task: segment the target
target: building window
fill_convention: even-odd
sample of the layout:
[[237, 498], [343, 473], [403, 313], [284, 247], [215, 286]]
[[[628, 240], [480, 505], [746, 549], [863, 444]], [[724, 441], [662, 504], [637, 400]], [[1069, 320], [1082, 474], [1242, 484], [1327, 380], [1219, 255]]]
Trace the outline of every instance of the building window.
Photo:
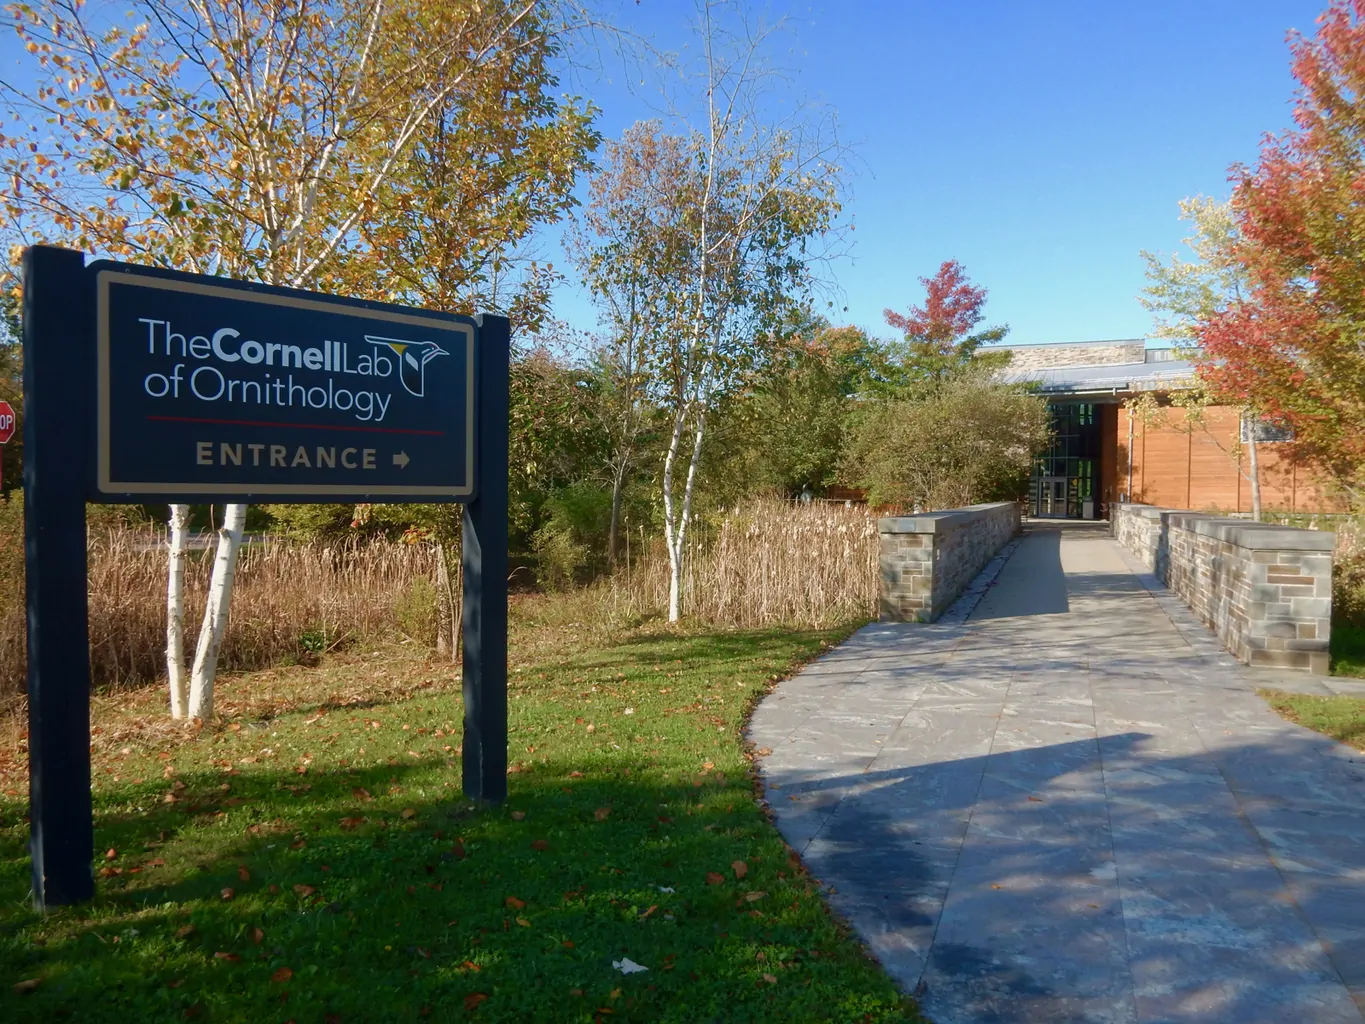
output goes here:
[[1241, 443], [1250, 443], [1253, 422], [1255, 426], [1255, 439], [1257, 443], [1278, 442], [1285, 442], [1294, 440], [1293, 429], [1285, 425], [1279, 425], [1260, 419], [1254, 419], [1250, 417], [1243, 417], [1241, 424]]

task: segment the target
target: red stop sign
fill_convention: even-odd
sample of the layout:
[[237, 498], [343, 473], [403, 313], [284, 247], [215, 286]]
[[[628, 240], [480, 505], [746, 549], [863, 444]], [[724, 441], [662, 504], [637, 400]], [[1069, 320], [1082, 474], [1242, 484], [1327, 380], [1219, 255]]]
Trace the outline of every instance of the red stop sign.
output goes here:
[[0, 444], [5, 444], [13, 437], [16, 425], [16, 418], [13, 408], [7, 401], [0, 400]]

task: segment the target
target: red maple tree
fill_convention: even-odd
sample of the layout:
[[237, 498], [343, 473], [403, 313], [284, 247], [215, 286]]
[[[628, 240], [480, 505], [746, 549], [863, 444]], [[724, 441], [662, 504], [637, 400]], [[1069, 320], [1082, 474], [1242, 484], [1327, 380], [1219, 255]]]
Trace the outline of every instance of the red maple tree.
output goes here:
[[973, 333], [983, 318], [982, 308], [988, 295], [985, 288], [971, 284], [962, 265], [955, 260], [946, 260], [933, 277], [918, 279], [927, 291], [924, 307], [914, 306], [905, 315], [886, 308], [883, 314], [888, 325], [902, 331], [905, 337], [904, 369], [913, 377], [940, 379], [972, 361], [979, 345], [1000, 341], [1008, 331], [1008, 326], [992, 327]]
[[1250, 286], [1246, 297], [1198, 325], [1198, 340], [1207, 357], [1200, 372], [1217, 391], [1236, 396], [1257, 412], [1294, 429], [1296, 454], [1324, 469], [1356, 499], [1365, 494], [1365, 201], [1365, 0], [1333, 0], [1312, 39], [1292, 33], [1293, 72], [1299, 84], [1292, 131], [1265, 140], [1255, 167], [1233, 167], [1233, 208], [1239, 234], [1233, 250]]
[[964, 269], [955, 259], [943, 262], [934, 278], [919, 278], [926, 289], [927, 296], [923, 307], [912, 306], [908, 314], [903, 315], [888, 308], [883, 311], [887, 324], [902, 331], [909, 339], [932, 342], [943, 349], [966, 337], [982, 318], [981, 310], [987, 295], [986, 288], [971, 285]]

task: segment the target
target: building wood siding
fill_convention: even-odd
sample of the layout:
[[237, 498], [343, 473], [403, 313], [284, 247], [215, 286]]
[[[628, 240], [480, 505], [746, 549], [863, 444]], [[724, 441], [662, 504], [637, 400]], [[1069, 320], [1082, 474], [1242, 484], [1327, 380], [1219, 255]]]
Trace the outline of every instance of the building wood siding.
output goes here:
[[[1117, 496], [1128, 492], [1130, 455], [1132, 462], [1131, 501], [1199, 511], [1251, 512], [1251, 498], [1245, 450], [1237, 460], [1240, 411], [1231, 407], [1212, 407], [1204, 410], [1202, 422], [1190, 422], [1185, 410], [1167, 407], [1154, 422], [1144, 423], [1141, 417], [1131, 418], [1130, 410], [1117, 406], [1113, 418], [1113, 437], [1104, 441], [1107, 451], [1111, 444], [1116, 457], [1101, 464], [1113, 469], [1105, 490]], [[1329, 497], [1326, 486], [1288, 461], [1281, 445], [1263, 442], [1258, 448], [1263, 508], [1295, 512], [1342, 512], [1345, 506]], [[1132, 451], [1128, 448], [1130, 417], [1132, 421]], [[1110, 419], [1101, 422], [1108, 431]]]

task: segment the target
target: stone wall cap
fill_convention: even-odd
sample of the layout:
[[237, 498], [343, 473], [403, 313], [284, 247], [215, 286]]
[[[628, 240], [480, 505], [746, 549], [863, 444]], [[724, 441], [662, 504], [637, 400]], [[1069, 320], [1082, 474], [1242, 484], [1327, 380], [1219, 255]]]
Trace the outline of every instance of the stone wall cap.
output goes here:
[[987, 517], [1004, 510], [1018, 508], [1018, 502], [996, 502], [902, 517], [885, 517], [878, 520], [879, 534], [930, 534], [946, 531], [955, 527]]
[[1158, 519], [1162, 514], [1174, 510], [1138, 503], [1116, 503], [1112, 503], [1119, 511], [1141, 516], [1150, 519]]
[[1182, 513], [1168, 513], [1168, 520], [1172, 525], [1249, 550], [1330, 551], [1335, 547], [1336, 536], [1333, 532], [1246, 521], [1242, 519], [1217, 517], [1204, 514]]

